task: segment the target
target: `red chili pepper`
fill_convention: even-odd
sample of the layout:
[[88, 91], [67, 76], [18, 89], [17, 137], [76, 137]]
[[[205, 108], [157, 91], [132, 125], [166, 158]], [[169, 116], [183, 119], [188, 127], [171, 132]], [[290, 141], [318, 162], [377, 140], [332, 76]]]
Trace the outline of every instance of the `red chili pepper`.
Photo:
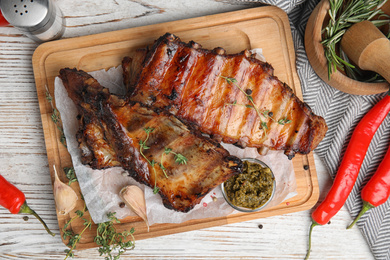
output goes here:
[[312, 222], [309, 234], [309, 242], [308, 251], [305, 259], [309, 258], [311, 247], [311, 236], [314, 226], [326, 224], [341, 208], [347, 199], [355, 183], [369, 145], [375, 133], [390, 111], [390, 90], [386, 96], [373, 107], [362, 119], [355, 128], [348, 146], [340, 165], [332, 186], [323, 202], [316, 208], [312, 214]]
[[3, 16], [1, 12], [1, 9], [0, 11], [0, 26], [5, 26], [9, 24], [8, 22]]
[[381, 205], [386, 202], [390, 195], [390, 146], [388, 151], [374, 174], [369, 181], [361, 191], [361, 197], [363, 201], [363, 208], [355, 219], [347, 228], [348, 229], [352, 228], [354, 225], [366, 211], [370, 209]]
[[41, 219], [37, 213], [28, 206], [26, 202], [25, 195], [16, 187], [12, 184], [7, 181], [1, 174], [0, 177], [0, 205], [8, 209], [12, 214], [25, 213], [34, 215], [43, 225], [48, 233], [53, 236], [56, 235], [50, 231], [45, 222]]

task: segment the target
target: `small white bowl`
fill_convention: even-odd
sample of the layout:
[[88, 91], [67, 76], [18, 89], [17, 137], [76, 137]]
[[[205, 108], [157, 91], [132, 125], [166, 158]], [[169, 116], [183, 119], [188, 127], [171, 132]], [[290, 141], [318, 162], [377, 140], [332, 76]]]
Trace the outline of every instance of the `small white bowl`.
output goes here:
[[269, 168], [271, 171], [272, 176], [274, 180], [273, 183], [273, 187], [271, 195], [267, 202], [257, 208], [253, 209], [239, 206], [234, 205], [229, 199], [226, 193], [225, 192], [224, 183], [221, 184], [222, 193], [226, 202], [233, 208], [239, 211], [244, 212], [255, 212], [259, 211], [269, 204], [268, 203], [272, 200], [272, 199], [274, 196], [276, 188], [276, 183], [274, 174], [272, 170], [268, 165], [261, 161], [257, 159], [251, 158], [244, 158], [243, 161], [247, 161], [257, 163], [264, 167], [265, 168]]

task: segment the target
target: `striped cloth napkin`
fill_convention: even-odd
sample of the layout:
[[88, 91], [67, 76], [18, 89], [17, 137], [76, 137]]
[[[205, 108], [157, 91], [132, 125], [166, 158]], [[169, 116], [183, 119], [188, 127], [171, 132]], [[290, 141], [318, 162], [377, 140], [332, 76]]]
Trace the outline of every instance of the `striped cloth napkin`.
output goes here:
[[[315, 151], [326, 166], [329, 173], [334, 177], [337, 171], [339, 164], [347, 146], [353, 130], [359, 121], [385, 94], [361, 96], [346, 94], [326, 84], [316, 75], [307, 58], [304, 46], [303, 39], [307, 21], [311, 13], [320, 0], [293, 0], [289, 1], [281, 0], [230, 0], [230, 2], [241, 3], [261, 3], [275, 5], [284, 10], [289, 16], [297, 59], [296, 64], [301, 83], [304, 101], [312, 108], [315, 113], [325, 118], [329, 128], [326, 136]], [[346, 203], [347, 208], [353, 218], [357, 216], [362, 206], [360, 195], [360, 190], [374, 173], [385, 154], [390, 144], [390, 116], [389, 114], [378, 130], [373, 139], [365, 158], [356, 183]], [[390, 199], [386, 203], [365, 213], [357, 224], [365, 237], [376, 259], [390, 259], [390, 209]]]

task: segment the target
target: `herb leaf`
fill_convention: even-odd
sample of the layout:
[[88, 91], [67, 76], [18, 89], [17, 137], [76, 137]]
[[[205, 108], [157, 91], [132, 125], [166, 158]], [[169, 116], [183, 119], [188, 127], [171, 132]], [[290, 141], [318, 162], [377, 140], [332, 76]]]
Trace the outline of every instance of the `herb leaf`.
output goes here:
[[71, 185], [71, 183], [76, 182], [78, 181], [76, 176], [75, 171], [73, 167], [64, 167], [63, 169], [66, 175], [66, 176], [69, 180], [68, 186], [69, 185]]
[[287, 118], [287, 116], [283, 118], [278, 120], [278, 124], [283, 125], [293, 122]]
[[157, 185], [157, 173], [155, 167], [154, 167], [156, 164], [159, 165], [164, 174], [167, 179], [168, 177], [166, 170], [166, 167], [164, 167], [163, 162], [163, 157], [164, 155], [168, 155], [171, 153], [175, 155], [175, 161], [179, 164], [186, 164], [187, 162], [187, 158], [181, 154], [174, 152], [171, 148], [165, 147], [159, 163], [156, 163], [156, 161], [152, 159], [152, 160], [148, 159], [143, 152], [143, 151], [151, 148], [146, 145], [146, 143], [150, 136], [150, 135], [154, 130], [154, 128], [148, 127], [149, 128], [144, 128], [145, 134], [146, 132], [146, 136], [145, 140], [140, 140], [139, 142], [140, 148], [140, 152], [141, 156], [145, 159], [152, 168], [154, 173], [155, 179], [153, 193], [156, 194], [158, 193], [159, 189], [156, 185]]
[[66, 139], [64, 133], [62, 125], [62, 123], [59, 111], [54, 107], [53, 103], [53, 99], [46, 85], [45, 86], [46, 90], [45, 95], [52, 109], [51, 119], [56, 126], [59, 131], [60, 135], [59, 139], [62, 144], [66, 147], [67, 147], [66, 143]]
[[175, 155], [175, 159], [176, 163], [181, 164], [187, 164], [187, 158], [181, 154], [177, 153]]

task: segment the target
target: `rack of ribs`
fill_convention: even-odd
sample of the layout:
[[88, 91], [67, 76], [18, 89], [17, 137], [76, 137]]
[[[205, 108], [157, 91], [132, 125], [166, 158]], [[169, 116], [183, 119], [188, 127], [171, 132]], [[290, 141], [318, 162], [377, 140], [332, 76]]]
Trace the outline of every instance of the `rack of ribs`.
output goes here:
[[150, 50], [137, 53], [136, 59], [125, 58], [123, 62], [124, 80], [129, 92], [128, 96], [129, 100], [168, 111], [184, 121], [195, 126], [204, 133], [209, 135], [216, 140], [234, 144], [240, 147], [255, 147], [263, 151], [268, 149], [277, 150], [283, 150], [290, 159], [294, 157], [295, 153], [306, 154], [313, 150], [324, 137], [327, 130], [327, 126], [323, 118], [314, 114], [309, 106], [296, 97], [291, 88], [274, 76], [272, 66], [255, 58], [251, 52], [246, 50], [241, 53], [228, 55], [221, 47], [211, 50], [204, 49], [198, 44], [194, 42], [184, 43], [174, 35], [168, 33], [156, 40]]
[[[77, 136], [82, 154], [84, 164], [89, 164], [92, 168], [99, 169], [120, 165], [137, 181], [157, 190], [162, 198], [165, 207], [183, 212], [188, 212], [211, 190], [233, 175], [242, 171], [242, 162], [210, 138], [203, 136], [171, 114], [136, 103], [128, 102], [116, 96], [111, 94], [86, 72], [74, 69], [61, 69], [60, 75], [69, 96], [77, 106], [80, 126]], [[179, 164], [172, 153], [167, 154], [169, 150], [186, 158], [185, 163]]]

